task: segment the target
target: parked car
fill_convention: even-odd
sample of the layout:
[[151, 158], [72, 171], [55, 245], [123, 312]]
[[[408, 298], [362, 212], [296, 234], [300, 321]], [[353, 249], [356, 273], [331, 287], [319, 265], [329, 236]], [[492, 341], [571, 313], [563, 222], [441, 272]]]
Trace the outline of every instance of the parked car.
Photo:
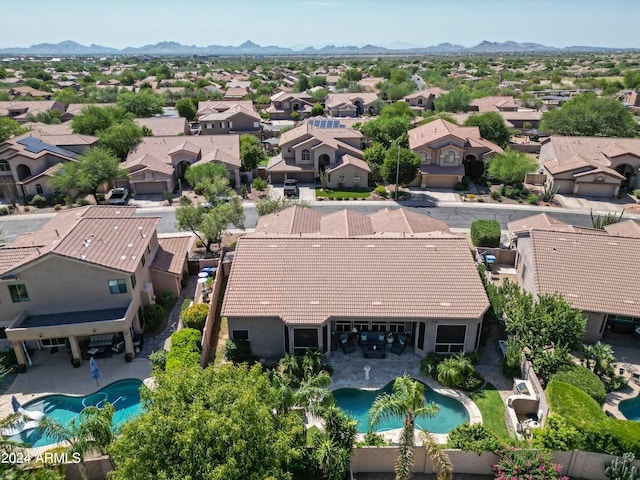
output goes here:
[[191, 136], [192, 135], [199, 135], [201, 132], [201, 125], [198, 123], [191, 123], [189, 128]]
[[297, 180], [293, 179], [288, 179], [284, 181], [284, 196], [290, 198], [298, 198], [299, 194], [299, 189], [297, 185]]
[[204, 202], [199, 205], [204, 208], [206, 210], [208, 210], [212, 208], [216, 205], [223, 203], [229, 203], [230, 201], [230, 196], [216, 196], [213, 203], [211, 202]]
[[108, 202], [109, 205], [126, 205], [129, 200], [129, 193], [128, 189], [124, 188], [113, 188]]

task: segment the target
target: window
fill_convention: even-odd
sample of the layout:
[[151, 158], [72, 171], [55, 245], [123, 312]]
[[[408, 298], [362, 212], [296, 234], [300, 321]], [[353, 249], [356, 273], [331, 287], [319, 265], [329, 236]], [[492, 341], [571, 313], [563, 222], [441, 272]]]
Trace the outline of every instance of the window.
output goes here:
[[228, 123], [228, 127], [229, 129], [233, 128], [232, 123], [230, 120]]
[[122, 279], [117, 279], [119, 280], [109, 280], [108, 282], [110, 293], [113, 294], [127, 293], [126, 281]]
[[442, 160], [443, 164], [451, 164], [455, 163], [455, 152], [452, 150], [447, 150], [443, 155]]
[[313, 329], [296, 328], [294, 331], [294, 355], [304, 355], [309, 347], [310, 348], [318, 347], [318, 333], [317, 329]]
[[354, 327], [356, 328], [358, 332], [364, 331], [368, 331], [369, 329], [369, 323], [367, 322], [361, 322], [357, 321], [355, 322], [354, 323]]
[[355, 175], [354, 173], [353, 180], [356, 185], [357, 184], [360, 182], [360, 175], [356, 173]]
[[417, 348], [424, 351], [425, 332], [426, 327], [425, 322], [419, 322], [418, 335], [418, 339]]
[[148, 243], [147, 248], [147, 252], [150, 253], [151, 253], [150, 245]]
[[395, 322], [391, 322], [389, 325], [389, 331], [393, 333], [404, 332], [405, 332], [405, 323]]
[[303, 162], [307, 162], [310, 161], [310, 153], [308, 149], [304, 149], [301, 153], [301, 159]]
[[136, 289], [135, 288], [137, 281], [134, 273], [133, 275], [132, 273], [131, 278], [132, 289]]
[[384, 323], [378, 322], [373, 322], [371, 327], [371, 331], [380, 332], [386, 332], [387, 328], [387, 325], [385, 321]]
[[232, 339], [235, 340], [244, 340], [249, 341], [249, 334], [248, 330], [233, 330], [232, 333]]
[[327, 182], [331, 182], [331, 175], [329, 174], [327, 174]]
[[143, 254], [141, 258], [141, 266], [144, 267], [146, 262], [145, 255]]
[[345, 178], [345, 176], [346, 175], [342, 174], [340, 175], [339, 176], [339, 182], [344, 182]]
[[347, 332], [351, 332], [351, 322], [338, 321], [335, 325], [335, 331], [338, 332], [342, 333]]
[[0, 172], [4, 171], [6, 172], [10, 172], [11, 170], [8, 161], [4, 160], [0, 160]]
[[225, 128], [225, 124], [224, 122], [220, 122], [220, 128], [223, 129]]
[[421, 98], [419, 98], [417, 104], [421, 106], [423, 105], [423, 99]]
[[211, 129], [215, 128], [214, 124], [212, 123], [206, 123], [204, 128]]
[[10, 285], [8, 286], [13, 303], [25, 302], [29, 302], [29, 299], [26, 287], [24, 284], [19, 284], [15, 285]]
[[36, 192], [39, 195], [43, 195], [44, 193], [44, 192], [43, 188], [41, 184], [35, 184]]
[[440, 353], [456, 353], [464, 351], [464, 345], [466, 334], [466, 325], [438, 325], [436, 339], [435, 352]]
[[66, 338], [62, 337], [63, 338], [58, 338], [44, 339], [40, 340], [41, 346], [45, 348], [61, 347], [65, 347], [66, 345]]
[[327, 353], [328, 349], [328, 345], [330, 344], [330, 339], [328, 336], [328, 326], [324, 324], [322, 332], [322, 349], [323, 353]]

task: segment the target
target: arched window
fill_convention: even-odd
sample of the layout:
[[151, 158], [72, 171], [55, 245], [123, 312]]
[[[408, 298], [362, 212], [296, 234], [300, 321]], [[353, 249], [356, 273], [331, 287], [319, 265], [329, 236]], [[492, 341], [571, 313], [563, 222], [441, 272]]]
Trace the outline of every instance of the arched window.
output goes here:
[[301, 153], [301, 159], [303, 162], [307, 162], [310, 161], [310, 152], [308, 149], [304, 149]]
[[44, 193], [44, 192], [43, 188], [41, 184], [35, 184], [36, 192], [39, 195], [43, 195]]
[[419, 98], [417, 102], [418, 105], [422, 106], [423, 104], [423, 99], [421, 98]]
[[451, 164], [455, 163], [455, 152], [452, 150], [447, 150], [443, 155], [442, 159], [442, 163], [445, 164]]

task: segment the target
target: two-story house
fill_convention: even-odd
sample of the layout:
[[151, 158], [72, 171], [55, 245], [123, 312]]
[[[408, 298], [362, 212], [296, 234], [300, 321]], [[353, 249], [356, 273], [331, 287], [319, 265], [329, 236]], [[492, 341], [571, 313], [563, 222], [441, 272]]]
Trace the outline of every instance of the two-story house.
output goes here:
[[92, 136], [75, 134], [65, 135], [43, 135], [32, 131], [20, 136], [12, 138], [0, 144], [0, 183], [15, 183], [19, 196], [54, 193], [48, 183], [48, 178], [66, 162], [75, 162], [78, 157], [96, 144], [97, 138]]
[[378, 99], [377, 94], [370, 92], [362, 93], [329, 93], [325, 100], [325, 108], [330, 116], [335, 117], [355, 117], [367, 113], [369, 114], [374, 113], [371, 108], [371, 104]]
[[469, 111], [482, 113], [491, 112], [515, 112], [519, 108], [512, 96], [489, 96], [471, 100], [469, 103]]
[[187, 236], [167, 240], [159, 239], [156, 230], [160, 218], [133, 217], [134, 207], [81, 207], [59, 213], [38, 231], [20, 236], [13, 242], [0, 248], [0, 324], [13, 348], [22, 372], [30, 363], [29, 351], [56, 347], [67, 348], [74, 366], [79, 366], [83, 358], [104, 348], [112, 349], [112, 341], [124, 342], [125, 360], [130, 361], [136, 355], [134, 339], [144, 328], [142, 306], [155, 302], [155, 295], [167, 291], [178, 295], [191, 239]]
[[270, 159], [266, 169], [271, 178], [272, 183], [282, 182], [286, 179], [295, 179], [301, 182], [313, 182], [318, 179], [321, 173], [326, 173], [331, 176], [330, 185], [341, 183], [346, 187], [366, 187], [368, 183], [369, 166], [362, 160], [362, 152], [361, 148], [362, 134], [358, 131], [346, 128], [320, 128], [310, 124], [304, 124], [282, 134], [279, 142], [280, 154]]
[[405, 333], [416, 355], [423, 358], [430, 352], [446, 353], [471, 352], [478, 348], [483, 316], [489, 304], [474, 262], [465, 240], [450, 233], [443, 223], [403, 209], [383, 210], [367, 216], [346, 210], [326, 215], [311, 209], [293, 208], [261, 218], [255, 233], [241, 237], [238, 241], [221, 312], [228, 320], [230, 338], [249, 340], [253, 354], [266, 359], [277, 359], [287, 352], [301, 356], [307, 348], [318, 347], [330, 357], [332, 333], [373, 332], [378, 335]]
[[205, 101], [199, 102], [197, 114], [196, 115], [201, 128], [201, 134], [206, 135], [216, 135], [232, 133], [243, 134], [251, 134], [260, 137], [261, 129], [261, 119], [254, 106], [251, 101]]
[[118, 186], [127, 187], [135, 194], [155, 194], [173, 190], [176, 181], [184, 178], [185, 170], [191, 166], [207, 163], [220, 163], [226, 166], [231, 180], [235, 181], [235, 185], [240, 185], [240, 169], [241, 165], [239, 141], [239, 135], [235, 134], [223, 135], [144, 137], [140, 143], [132, 147], [123, 165], [129, 172], [130, 176], [128, 181], [117, 181]]
[[461, 181], [465, 173], [464, 162], [484, 162], [492, 156], [503, 151], [499, 146], [481, 137], [478, 127], [462, 127], [442, 119], [438, 119], [409, 131], [409, 148], [420, 157], [420, 169], [417, 178], [411, 185], [418, 186], [422, 188], [453, 188], [457, 182]]
[[291, 120], [294, 112], [296, 111], [299, 121], [309, 116], [314, 105], [313, 97], [305, 93], [290, 93], [283, 91], [270, 96], [271, 104], [265, 111], [268, 113], [271, 120]]
[[449, 92], [443, 90], [438, 87], [432, 87], [411, 94], [404, 97], [403, 98], [409, 105], [412, 109], [421, 112], [427, 110], [435, 110], [434, 101], [440, 96]]
[[640, 139], [604, 137], [573, 137], [553, 136], [541, 143], [540, 158], [544, 171], [553, 181], [558, 188], [558, 192], [586, 196], [618, 197], [621, 188], [635, 189], [640, 187], [640, 178], [638, 174], [640, 167]]
[[49, 112], [54, 110], [58, 111], [61, 115], [65, 113], [65, 108], [63, 104], [54, 100], [49, 100], [47, 101], [0, 101], [0, 117], [9, 117], [20, 123], [24, 123], [28, 121], [28, 117], [30, 114], [35, 116], [43, 112]]

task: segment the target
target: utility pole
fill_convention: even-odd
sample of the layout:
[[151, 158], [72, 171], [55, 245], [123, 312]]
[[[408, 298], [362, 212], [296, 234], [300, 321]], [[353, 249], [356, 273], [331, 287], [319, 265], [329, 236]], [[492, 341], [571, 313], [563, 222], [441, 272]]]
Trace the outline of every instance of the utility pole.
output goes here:
[[400, 152], [401, 148], [399, 144], [398, 146], [397, 167], [396, 171], [395, 192], [395, 198], [394, 198], [397, 203], [398, 200], [398, 190], [399, 174], [400, 156]]

